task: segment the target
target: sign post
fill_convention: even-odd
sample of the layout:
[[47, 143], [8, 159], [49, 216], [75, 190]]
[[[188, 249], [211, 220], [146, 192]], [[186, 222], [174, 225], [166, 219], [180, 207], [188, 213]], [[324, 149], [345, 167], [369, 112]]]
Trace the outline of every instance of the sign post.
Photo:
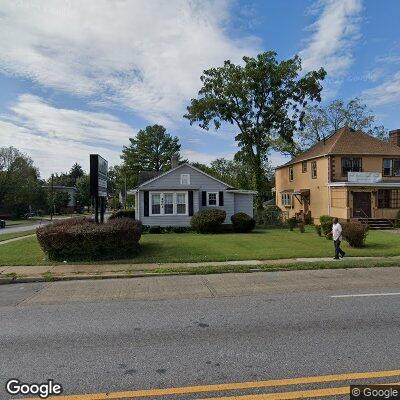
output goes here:
[[99, 213], [100, 215], [100, 222], [103, 223], [104, 221], [105, 205], [105, 200], [107, 196], [107, 184], [108, 166], [108, 162], [103, 158], [97, 154], [90, 154], [90, 193], [94, 201], [95, 211], [95, 221], [99, 223]]

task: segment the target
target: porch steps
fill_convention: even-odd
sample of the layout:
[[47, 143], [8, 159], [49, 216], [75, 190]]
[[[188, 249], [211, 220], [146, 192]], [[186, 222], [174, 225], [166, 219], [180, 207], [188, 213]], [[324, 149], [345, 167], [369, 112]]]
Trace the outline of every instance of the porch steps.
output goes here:
[[365, 218], [358, 218], [358, 221], [365, 224], [368, 224], [371, 230], [386, 229], [394, 229], [394, 227], [391, 221], [387, 219], [366, 218]]

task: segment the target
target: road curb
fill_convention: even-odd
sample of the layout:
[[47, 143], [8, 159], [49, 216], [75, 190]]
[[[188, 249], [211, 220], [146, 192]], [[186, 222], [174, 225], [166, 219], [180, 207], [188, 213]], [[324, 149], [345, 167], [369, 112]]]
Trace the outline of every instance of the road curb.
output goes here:
[[112, 274], [90, 275], [85, 275], [81, 274], [77, 275], [53, 276], [49, 277], [35, 276], [0, 278], [0, 285], [5, 284], [23, 283], [46, 282], [66, 281], [83, 280], [96, 280], [109, 279], [138, 278], [160, 276], [166, 276], [189, 275], [194, 275], [193, 273], [184, 271], [186, 272], [157, 273], [150, 273], [128, 274]]
[[[49, 271], [41, 275], [31, 276], [16, 275], [0, 277], [0, 285], [6, 284], [44, 282], [70, 281], [85, 280], [121, 279], [146, 278], [155, 277], [176, 276], [180, 275], [184, 276], [193, 275], [208, 275], [209, 273], [204, 273], [204, 274], [196, 272], [196, 267], [193, 270], [189, 271], [153, 272], [133, 272], [135, 273], [124, 272], [93, 274], [84, 274], [80, 273], [71, 275], [54, 275]], [[212, 274], [245, 273], [272, 272], [291, 271], [292, 270], [287, 266], [283, 266], [275, 265], [274, 268], [266, 269], [254, 267], [245, 271], [241, 270], [235, 270], [235, 267], [240, 267], [236, 265], [231, 269], [218, 271], [210, 273]], [[352, 266], [347, 264], [342, 266], [339, 265], [334, 268], [314, 268], [311, 266], [308, 268], [293, 269], [292, 271], [316, 270], [334, 269], [337, 270], [378, 268], [374, 265], [363, 267], [356, 265]], [[399, 267], [398, 263], [391, 265], [385, 265], [386, 268]]]

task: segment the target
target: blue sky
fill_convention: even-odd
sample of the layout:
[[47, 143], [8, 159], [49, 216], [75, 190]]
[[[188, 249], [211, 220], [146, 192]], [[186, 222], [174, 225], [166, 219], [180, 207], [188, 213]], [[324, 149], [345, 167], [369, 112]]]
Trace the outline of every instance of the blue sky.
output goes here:
[[[120, 150], [138, 130], [153, 122], [163, 124], [171, 134], [179, 136], [183, 155], [190, 160], [207, 163], [218, 157], [231, 158], [237, 150], [234, 140], [235, 127], [225, 127], [219, 132], [205, 132], [181, 118], [190, 99], [195, 96], [200, 86], [199, 76], [204, 69], [222, 64], [226, 58], [239, 63], [242, 57], [273, 49], [281, 60], [300, 53], [305, 71], [323, 66], [329, 73], [324, 85], [323, 101], [328, 102], [336, 98], [347, 100], [360, 96], [377, 115], [376, 124], [382, 124], [388, 129], [400, 128], [399, 112], [400, 90], [400, 38], [398, 31], [400, 4], [397, 0], [331, 0], [189, 1], [101, 0], [40, 2], [0, 1], [0, 146], [15, 146], [31, 156], [45, 178], [53, 172], [67, 171], [76, 160], [88, 169], [89, 153], [98, 153], [108, 158], [111, 164], [119, 163]], [[273, 151], [269, 157], [273, 166], [283, 162], [285, 157]]]

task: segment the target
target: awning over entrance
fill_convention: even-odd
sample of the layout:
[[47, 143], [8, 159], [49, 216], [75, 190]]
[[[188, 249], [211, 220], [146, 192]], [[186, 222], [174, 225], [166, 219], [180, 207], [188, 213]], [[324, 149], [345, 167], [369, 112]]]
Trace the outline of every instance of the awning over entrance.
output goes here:
[[297, 190], [294, 190], [292, 194], [298, 200], [300, 204], [303, 204], [303, 202], [310, 204], [310, 190], [308, 189], [301, 189]]

